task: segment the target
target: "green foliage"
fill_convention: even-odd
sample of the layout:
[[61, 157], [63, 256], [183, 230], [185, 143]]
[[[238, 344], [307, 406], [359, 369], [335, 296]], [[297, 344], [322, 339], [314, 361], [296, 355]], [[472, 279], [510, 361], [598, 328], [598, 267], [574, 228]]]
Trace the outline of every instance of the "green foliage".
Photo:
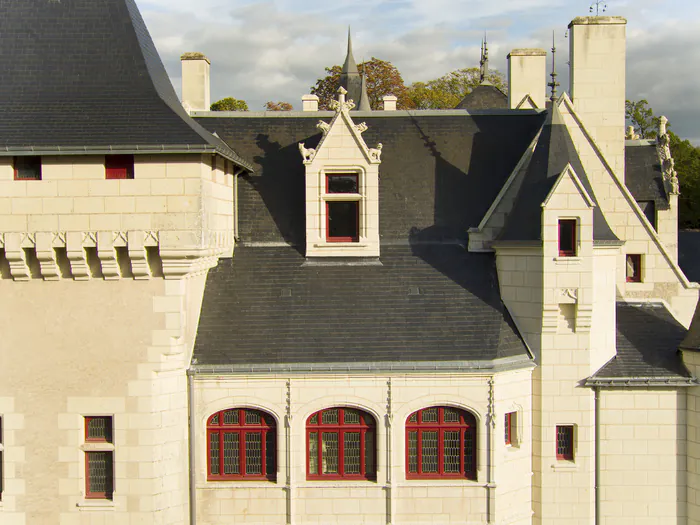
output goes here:
[[635, 131], [641, 139], [652, 139], [656, 138], [659, 124], [658, 118], [653, 115], [652, 109], [648, 107], [648, 102], [645, 98], [638, 101], [625, 100], [625, 116], [630, 125], [634, 127]]
[[[409, 88], [409, 93], [413, 106], [417, 109], [454, 109], [467, 94], [480, 84], [480, 68], [473, 67], [456, 70], [426, 83], [420, 82], [413, 83]], [[504, 76], [499, 71], [489, 71], [486, 77], [488, 81], [505, 93], [507, 93], [507, 88]]]
[[272, 101], [269, 101], [264, 104], [265, 111], [289, 111], [293, 110], [293, 105], [287, 102], [281, 101], [276, 102]]
[[694, 146], [687, 140], [683, 140], [674, 133], [669, 131], [671, 152], [674, 160], [680, 186], [679, 211], [679, 225], [681, 229], [700, 229], [700, 148]]
[[210, 107], [210, 111], [248, 111], [248, 107], [247, 103], [243, 100], [236, 99], [231, 97], [227, 97], [213, 103]]
[[[383, 108], [383, 96], [388, 95], [393, 95], [397, 97], [397, 109], [409, 109], [413, 107], [407, 88], [398, 69], [389, 62], [373, 57], [371, 59], [358, 65], [358, 70], [365, 75], [366, 86], [371, 108], [376, 111]], [[310, 93], [319, 96], [319, 109], [324, 110], [330, 109], [330, 102], [337, 98], [337, 90], [340, 83], [341, 66], [336, 65], [325, 68], [326, 76], [317, 80], [316, 85], [312, 87]], [[358, 104], [357, 100], [353, 102]]]

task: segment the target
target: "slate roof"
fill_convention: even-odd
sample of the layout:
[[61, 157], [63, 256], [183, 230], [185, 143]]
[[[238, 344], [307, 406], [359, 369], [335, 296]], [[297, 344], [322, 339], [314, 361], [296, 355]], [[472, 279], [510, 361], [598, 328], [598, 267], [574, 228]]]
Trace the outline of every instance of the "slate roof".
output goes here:
[[673, 316], [662, 303], [618, 303], [616, 308], [617, 326], [617, 355], [591, 377], [588, 381], [623, 380], [658, 380], [662, 381], [677, 380], [683, 381], [693, 378], [684, 364], [678, 349], [687, 331]]
[[260, 247], [238, 246], [233, 259], [224, 259], [208, 274], [193, 360], [199, 365], [226, 365], [245, 367], [303, 364], [356, 366], [360, 363], [369, 363], [376, 367], [426, 366], [439, 368], [441, 364], [520, 357], [527, 360], [527, 351], [501, 303], [493, 255], [468, 253], [464, 247], [452, 244], [382, 246], [381, 265], [305, 265], [303, 256], [292, 247]]
[[42, 153], [70, 153], [101, 152], [110, 150], [155, 152], [162, 151], [215, 151], [243, 166], [250, 167], [227, 144], [210, 134], [188, 116], [180, 104], [134, 0], [68, 0], [58, 1], [36, 0], [0, 0], [0, 70], [2, 74], [0, 85], [0, 154], [34, 151]]
[[455, 109], [479, 110], [486, 109], [504, 109], [508, 108], [508, 97], [500, 89], [489, 83], [483, 83], [475, 88], [462, 99]]
[[542, 204], [554, 186], [557, 180], [568, 164], [570, 164], [589, 195], [596, 205], [593, 209], [593, 241], [601, 243], [616, 243], [620, 242], [611, 229], [601, 211], [591, 185], [557, 105], [547, 112], [547, 119], [544, 124], [534, 152], [530, 160], [513, 210], [509, 215], [507, 222], [499, 237], [498, 241], [541, 241], [542, 223]]
[[[380, 170], [380, 234], [382, 243], [405, 243], [421, 240], [456, 240], [466, 242], [468, 228], [477, 225], [541, 126], [544, 115], [536, 111], [509, 112], [474, 114], [460, 112], [415, 114], [399, 111], [390, 116], [384, 112], [352, 113], [355, 123], [365, 121], [369, 127], [362, 136], [370, 147], [383, 142]], [[269, 116], [238, 115], [229, 117], [210, 116], [196, 119], [205, 127], [235, 145], [243, 156], [252, 160], [256, 174], [244, 177], [239, 184], [239, 229], [242, 242], [286, 242], [297, 245], [304, 245], [304, 168], [298, 148], [298, 142], [304, 142], [307, 148], [316, 148], [321, 136], [316, 126], [319, 119], [330, 121], [331, 111], [309, 114]]]
[[695, 282], [700, 282], [700, 231], [686, 230], [688, 231], [679, 231], [678, 238], [678, 261], [679, 265], [689, 280]]
[[660, 161], [657, 152], [655, 144], [648, 141], [626, 141], [625, 150], [625, 184], [636, 201], [654, 201], [656, 209], [669, 210], [668, 196], [664, 187]]

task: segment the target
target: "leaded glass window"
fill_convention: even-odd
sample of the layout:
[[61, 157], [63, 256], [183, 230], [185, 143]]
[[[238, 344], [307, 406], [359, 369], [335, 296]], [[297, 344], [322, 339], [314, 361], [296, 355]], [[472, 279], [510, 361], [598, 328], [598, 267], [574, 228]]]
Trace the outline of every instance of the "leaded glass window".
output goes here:
[[236, 479], [267, 480], [274, 481], [276, 477], [276, 425], [273, 417], [263, 412], [251, 409], [233, 408], [214, 413], [209, 419], [207, 427], [208, 441], [208, 477], [209, 481]]

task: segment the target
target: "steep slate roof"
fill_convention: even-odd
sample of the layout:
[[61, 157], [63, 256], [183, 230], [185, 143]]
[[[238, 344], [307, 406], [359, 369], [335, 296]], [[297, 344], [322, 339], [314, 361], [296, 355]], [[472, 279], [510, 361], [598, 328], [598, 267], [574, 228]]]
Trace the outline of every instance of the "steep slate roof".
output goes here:
[[305, 265], [303, 257], [293, 247], [237, 247], [234, 258], [221, 261], [208, 275], [194, 355], [197, 364], [239, 366], [309, 364], [357, 366], [361, 363], [371, 363], [378, 367], [416, 366], [432, 364], [479, 361], [528, 355], [501, 303], [493, 258], [490, 254], [471, 254], [459, 245], [382, 246], [381, 266], [332, 265], [328, 266]]
[[616, 311], [617, 321], [617, 355], [590, 378], [587, 383], [604, 385], [606, 381], [627, 380], [633, 381], [647, 380], [688, 382], [692, 376], [684, 365], [678, 349], [687, 331], [673, 316], [662, 303], [618, 303]]
[[664, 187], [661, 166], [655, 144], [648, 141], [626, 141], [625, 150], [625, 184], [636, 201], [654, 201], [656, 209], [667, 210], [669, 206], [668, 196]]
[[557, 105], [548, 110], [548, 116], [526, 171], [515, 205], [499, 238], [500, 241], [541, 241], [542, 223], [542, 205], [562, 172], [570, 164], [589, 195], [596, 205], [593, 211], [593, 242], [612, 243], [620, 242], [611, 229], [601, 211], [590, 183]]
[[242, 153], [255, 161], [256, 173], [239, 182], [239, 225], [241, 241], [232, 260], [223, 260], [208, 275], [194, 355], [198, 368], [219, 365], [233, 369], [314, 368], [365, 366], [379, 368], [479, 368], [498, 358], [528, 359], [527, 352], [500, 300], [493, 254], [469, 254], [463, 245], [468, 227], [477, 224], [540, 127], [544, 116], [534, 112], [470, 115], [460, 112], [413, 115], [406, 112], [352, 114], [356, 122], [366, 121], [369, 129], [362, 134], [367, 144], [384, 143], [380, 173], [380, 205], [381, 263], [360, 265], [304, 263], [304, 170], [297, 143], [316, 148], [321, 135], [315, 126], [321, 116], [326, 121], [333, 115], [329, 112], [306, 115], [207, 117], [198, 120], [206, 127], [240, 146]]
[[678, 261], [679, 265], [689, 280], [695, 282], [700, 282], [700, 231], [694, 231], [689, 230], [685, 231], [679, 231], [678, 238]]
[[463, 98], [461, 102], [457, 105], [455, 109], [479, 110], [484, 109], [504, 109], [508, 108], [508, 97], [500, 89], [487, 82], [485, 82], [475, 88]]
[[0, 0], [0, 70], [3, 74], [0, 84], [0, 154], [27, 151], [46, 153], [69, 153], [102, 152], [110, 150], [144, 152], [173, 151], [191, 152], [215, 151], [244, 167], [250, 166], [221, 140], [211, 135], [188, 116], [180, 104], [134, 0], [65, 0], [61, 1], [33, 0]]
[[[380, 172], [380, 236], [383, 243], [407, 242], [419, 240], [466, 240], [467, 229], [478, 224], [509, 175], [541, 126], [544, 116], [538, 111], [466, 113], [461, 112], [413, 114], [401, 111], [393, 112], [352, 113], [355, 123], [365, 121], [369, 129], [362, 134], [368, 146], [383, 142]], [[271, 116], [238, 115], [229, 117], [210, 116], [196, 119], [205, 127], [236, 146], [243, 156], [252, 159], [256, 173], [243, 179], [239, 185], [239, 229], [242, 242], [285, 242], [304, 245], [304, 169], [298, 149], [298, 142], [304, 142], [307, 148], [316, 148], [321, 135], [316, 126], [319, 119], [329, 122], [333, 112], [319, 113]]]

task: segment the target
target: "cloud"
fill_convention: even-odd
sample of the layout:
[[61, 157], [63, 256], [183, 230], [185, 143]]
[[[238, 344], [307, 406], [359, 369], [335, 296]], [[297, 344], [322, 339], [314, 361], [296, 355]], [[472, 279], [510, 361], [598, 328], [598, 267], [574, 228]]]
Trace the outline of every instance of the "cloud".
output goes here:
[[[506, 54], [514, 47], [540, 47], [549, 51], [554, 29], [558, 48], [557, 65], [562, 91], [568, 88], [568, 42], [565, 37], [566, 25], [573, 17], [587, 14], [587, 8], [566, 0], [430, 0], [337, 0], [328, 3], [293, 0], [271, 0], [260, 2], [248, 0], [140, 0], [139, 5], [170, 76], [179, 92], [181, 79], [179, 56], [186, 51], [202, 51], [212, 60], [212, 100], [230, 96], [247, 100], [251, 109], [261, 109], [266, 100], [286, 100], [299, 107], [301, 98], [324, 73], [324, 67], [343, 63], [347, 25], [352, 25], [355, 58], [360, 61], [374, 56], [395, 63], [407, 83], [430, 80], [458, 68], [477, 66], [480, 41], [486, 31], [490, 45], [491, 67], [506, 72]], [[666, 113], [678, 134], [700, 141], [700, 106], [699, 75], [693, 66], [700, 56], [700, 4], [687, 0], [617, 0], [606, 14], [628, 16], [628, 51], [627, 96], [632, 99], [646, 98], [657, 114]]]

